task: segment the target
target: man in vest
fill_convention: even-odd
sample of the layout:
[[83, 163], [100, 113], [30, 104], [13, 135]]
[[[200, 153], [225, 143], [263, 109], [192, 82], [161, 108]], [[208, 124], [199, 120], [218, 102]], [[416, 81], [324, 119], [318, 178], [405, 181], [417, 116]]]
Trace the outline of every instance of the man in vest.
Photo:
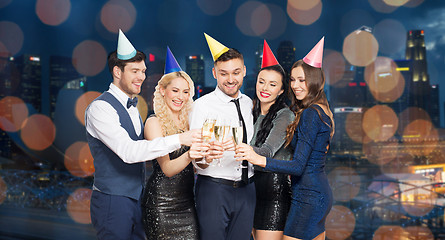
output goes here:
[[167, 154], [180, 148], [181, 145], [191, 145], [192, 135], [197, 132], [188, 132], [156, 139], [152, 141], [144, 140], [143, 133], [143, 124], [139, 113], [136, 107], [137, 101], [136, 95], [140, 93], [141, 86], [146, 77], [145, 73], [146, 69], [145, 61], [146, 57], [144, 53], [136, 50], [119, 29], [119, 34], [117, 51], [113, 51], [108, 57], [108, 66], [113, 78], [108, 90], [92, 102], [86, 110], [85, 119], [88, 143], [94, 160], [95, 174], [90, 208], [92, 223], [97, 232], [98, 239], [145, 239], [141, 214], [140, 199], [143, 188], [145, 175], [145, 167], [144, 162]]

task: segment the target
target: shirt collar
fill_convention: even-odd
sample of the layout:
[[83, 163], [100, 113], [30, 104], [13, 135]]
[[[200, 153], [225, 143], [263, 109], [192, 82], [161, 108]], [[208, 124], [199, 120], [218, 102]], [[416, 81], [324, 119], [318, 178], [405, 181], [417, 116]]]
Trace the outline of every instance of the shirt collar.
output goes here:
[[229, 103], [231, 100], [236, 99], [243, 99], [243, 95], [239, 89], [238, 96], [237, 98], [233, 98], [227, 95], [219, 89], [218, 85], [215, 90], [215, 93], [218, 98], [224, 102], [225, 102]]
[[129, 97], [127, 97], [129, 96], [122, 91], [122, 90], [112, 83], [110, 83], [109, 89], [112, 93], [119, 101], [122, 105], [126, 107], [127, 102]]

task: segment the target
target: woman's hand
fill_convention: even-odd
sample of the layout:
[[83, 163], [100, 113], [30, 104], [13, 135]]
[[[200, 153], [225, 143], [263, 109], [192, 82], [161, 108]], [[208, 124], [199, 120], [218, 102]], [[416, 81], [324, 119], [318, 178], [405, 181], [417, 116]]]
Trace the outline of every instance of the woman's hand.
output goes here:
[[251, 163], [258, 166], [265, 167], [266, 163], [266, 157], [261, 156], [256, 153], [255, 152], [251, 146], [244, 143], [242, 143], [236, 146], [235, 157], [237, 161], [241, 161], [246, 160]]
[[192, 145], [192, 142], [198, 140], [198, 139], [201, 140], [201, 129], [194, 129], [183, 133], [179, 134], [179, 137], [181, 145], [190, 146]]
[[200, 159], [204, 157], [207, 157], [208, 151], [210, 147], [210, 144], [203, 142], [199, 139], [195, 139], [192, 143], [188, 152], [191, 159]]
[[213, 161], [215, 159], [219, 159], [223, 157], [224, 150], [223, 145], [223, 144], [217, 141], [214, 141], [210, 143], [210, 147], [205, 158], [206, 162], [209, 163]]
[[235, 144], [233, 138], [230, 138], [226, 139], [226, 140], [222, 142], [222, 146], [225, 152], [226, 151], [235, 151]]

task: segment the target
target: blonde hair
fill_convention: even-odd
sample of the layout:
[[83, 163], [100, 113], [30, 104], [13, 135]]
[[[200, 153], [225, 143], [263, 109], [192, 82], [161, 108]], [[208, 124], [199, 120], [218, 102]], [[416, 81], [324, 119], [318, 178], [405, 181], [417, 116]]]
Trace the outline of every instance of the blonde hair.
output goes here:
[[[166, 136], [175, 134], [183, 132], [189, 130], [188, 116], [193, 102], [194, 90], [194, 84], [191, 78], [186, 72], [182, 71], [177, 71], [179, 72], [174, 72], [163, 75], [155, 88], [153, 103], [154, 112], [156, 116], [159, 120], [161, 124], [163, 135]], [[176, 78], [181, 78], [187, 81], [190, 89], [190, 96], [187, 102], [184, 106], [180, 111], [179, 115], [180, 125], [176, 125], [170, 113], [167, 105], [160, 91], [160, 88], [166, 89], [169, 84]]]

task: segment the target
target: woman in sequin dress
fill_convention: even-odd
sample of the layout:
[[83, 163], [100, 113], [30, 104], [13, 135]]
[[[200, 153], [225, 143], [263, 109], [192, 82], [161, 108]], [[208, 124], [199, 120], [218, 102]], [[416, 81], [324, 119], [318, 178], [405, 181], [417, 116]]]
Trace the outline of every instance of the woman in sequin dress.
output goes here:
[[295, 121], [290, 124], [287, 130], [286, 142], [295, 148], [292, 160], [288, 161], [264, 157], [257, 154], [245, 144], [236, 149], [238, 160], [247, 160], [253, 164], [263, 167], [267, 170], [291, 175], [292, 189], [292, 197], [291, 206], [284, 231], [284, 239], [325, 239], [325, 220], [331, 208], [333, 199], [331, 191], [324, 168], [326, 156], [334, 130], [334, 121], [324, 91], [325, 78], [321, 67], [314, 67], [299, 59], [292, 67], [290, 81], [293, 98], [291, 108], [296, 114]]
[[[194, 187], [194, 172], [187, 146], [182, 148], [168, 155], [158, 158], [157, 161], [153, 161], [153, 172], [147, 182], [142, 201], [143, 221], [147, 239], [199, 239], [198, 225], [195, 209], [194, 195], [193, 191]], [[190, 77], [182, 71], [165, 74], [159, 81], [155, 89], [153, 104], [155, 114], [149, 117], [146, 122], [144, 132], [146, 138], [150, 140], [158, 137], [171, 135], [188, 130], [188, 115], [192, 102], [192, 98], [194, 94], [194, 85]]]
[[[258, 74], [256, 86], [256, 95], [254, 98], [254, 106], [253, 110], [254, 120], [254, 135], [250, 143], [256, 153], [263, 156], [272, 157], [277, 159], [290, 160], [292, 156], [293, 149], [284, 146], [287, 126], [294, 120], [295, 115], [290, 111], [285, 102], [288, 85], [285, 77], [285, 73], [282, 67], [273, 63], [275, 65], [263, 67]], [[255, 166], [256, 207], [255, 208], [254, 225], [253, 233], [256, 240], [278, 240], [282, 239], [285, 224], [290, 205], [291, 194], [289, 174], [285, 174], [266, 171], [262, 167]], [[266, 51], [267, 50], [263, 50], [263, 57]]]

